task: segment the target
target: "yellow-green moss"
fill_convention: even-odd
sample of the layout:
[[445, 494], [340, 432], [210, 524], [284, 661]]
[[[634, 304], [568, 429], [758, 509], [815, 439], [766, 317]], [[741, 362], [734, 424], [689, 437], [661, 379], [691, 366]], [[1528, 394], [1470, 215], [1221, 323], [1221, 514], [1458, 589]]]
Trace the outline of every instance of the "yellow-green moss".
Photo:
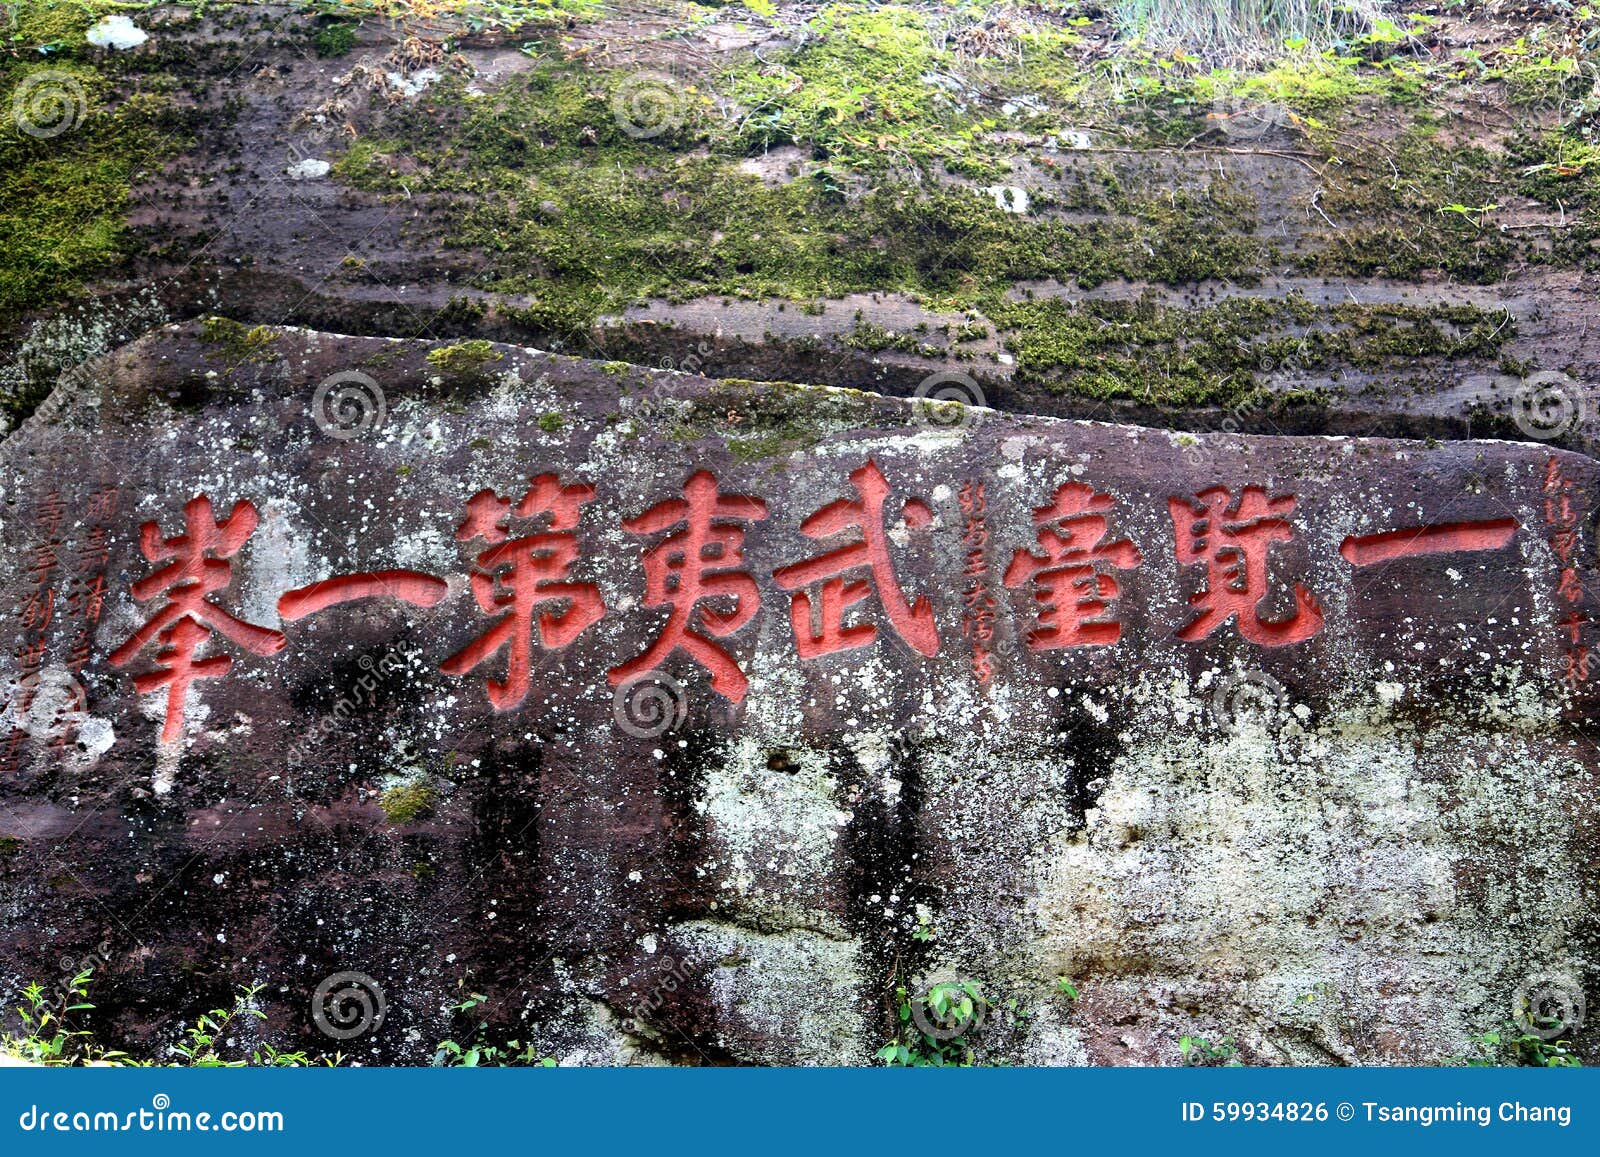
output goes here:
[[[25, 0], [7, 7], [13, 23], [0, 41], [0, 266], [0, 331], [27, 313], [73, 299], [90, 278], [116, 266], [126, 256], [129, 239], [124, 218], [132, 175], [144, 166], [154, 166], [185, 143], [166, 98], [148, 94], [118, 99], [106, 67], [91, 57], [83, 33], [112, 5], [68, 0]], [[12, 112], [19, 106], [32, 110], [31, 134]]]
[[435, 805], [437, 798], [437, 790], [428, 781], [417, 781], [397, 785], [384, 790], [379, 799], [379, 804], [389, 822], [398, 825], [410, 824], [430, 813]]
[[491, 342], [475, 339], [449, 346], [433, 349], [425, 356], [428, 364], [446, 373], [464, 375], [476, 373], [488, 365], [503, 359], [503, 354], [493, 348]]
[[248, 327], [231, 319], [213, 316], [203, 319], [201, 326], [201, 339], [217, 346], [219, 354], [233, 366], [262, 362], [272, 358], [272, 348], [280, 336], [267, 326]]

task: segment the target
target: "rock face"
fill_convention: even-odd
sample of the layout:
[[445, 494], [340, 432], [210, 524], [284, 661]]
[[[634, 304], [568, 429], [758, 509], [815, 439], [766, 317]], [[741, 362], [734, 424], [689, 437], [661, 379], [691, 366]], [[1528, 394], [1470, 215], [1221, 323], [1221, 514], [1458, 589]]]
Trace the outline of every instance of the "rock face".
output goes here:
[[[1249, 1062], [1437, 1063], [1532, 1002], [1580, 1006], [1596, 977], [1593, 616], [1596, 463], [1558, 450], [1506, 443], [1199, 435], [1018, 416], [825, 388], [698, 378], [475, 342], [449, 346], [210, 322], [159, 330], [75, 375], [0, 450], [7, 690], [0, 800], [1, 973], [34, 978], [92, 956], [113, 1036], [148, 1048], [242, 983], [264, 983], [265, 1037], [376, 1062], [426, 1063], [466, 993], [486, 994], [491, 1034], [567, 1062], [862, 1063], [899, 1031], [894, 989], [970, 979], [990, 1004], [966, 1035], [981, 1059], [1044, 1063], [1173, 1063], [1182, 1036], [1233, 1037]], [[345, 1037], [330, 1004], [352, 983], [382, 990], [382, 1018]]]

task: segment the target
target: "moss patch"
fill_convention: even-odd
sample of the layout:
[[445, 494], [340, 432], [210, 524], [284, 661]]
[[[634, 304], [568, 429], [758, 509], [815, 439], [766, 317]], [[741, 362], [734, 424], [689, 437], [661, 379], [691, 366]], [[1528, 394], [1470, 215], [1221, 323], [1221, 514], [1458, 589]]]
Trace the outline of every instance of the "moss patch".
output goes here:
[[399, 825], [410, 824], [424, 817], [432, 811], [437, 800], [437, 792], [430, 782], [423, 780], [395, 785], [383, 791], [379, 798], [379, 804], [389, 823]]
[[426, 356], [427, 364], [448, 374], [469, 375], [479, 372], [486, 366], [501, 360], [504, 355], [494, 349], [491, 343], [485, 340], [473, 340], [431, 350]]
[[183, 127], [165, 97], [148, 92], [118, 100], [110, 73], [89, 51], [83, 34], [110, 5], [44, 0], [22, 0], [8, 9], [15, 25], [0, 46], [0, 206], [0, 329], [14, 325], [25, 313], [77, 297], [87, 280], [118, 265], [128, 253], [129, 237], [124, 218], [132, 181], [142, 167], [154, 165], [184, 145]]
[[1189, 308], [1167, 305], [1149, 297], [1136, 301], [1070, 302], [1055, 298], [1001, 304], [992, 311], [1005, 331], [1006, 346], [1015, 354], [1020, 380], [1040, 382], [1054, 390], [1103, 399], [1127, 399], [1172, 406], [1229, 405], [1251, 398], [1274, 377], [1328, 374], [1346, 366], [1376, 371], [1429, 360], [1472, 359], [1491, 367], [1516, 329], [1507, 315], [1471, 307], [1315, 306], [1298, 295], [1281, 298], [1236, 298], [1214, 306]]

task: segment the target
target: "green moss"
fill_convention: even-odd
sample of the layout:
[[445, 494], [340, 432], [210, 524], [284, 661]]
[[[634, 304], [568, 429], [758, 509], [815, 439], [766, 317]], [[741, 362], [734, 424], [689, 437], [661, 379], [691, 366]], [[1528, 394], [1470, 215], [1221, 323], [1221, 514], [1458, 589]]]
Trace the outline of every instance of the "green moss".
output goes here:
[[324, 25], [316, 30], [313, 39], [315, 49], [319, 56], [330, 58], [347, 55], [355, 46], [357, 25], [345, 22], [338, 22]]
[[562, 413], [553, 411], [542, 414], [538, 420], [538, 425], [542, 431], [553, 434], [561, 431], [565, 426], [567, 419]]
[[272, 348], [280, 336], [266, 326], [248, 327], [231, 319], [213, 316], [202, 320], [200, 338], [219, 347], [219, 353], [234, 366], [266, 361], [272, 357]]
[[426, 357], [428, 364], [446, 373], [458, 375], [472, 375], [482, 370], [485, 366], [502, 360], [504, 355], [494, 349], [491, 343], [485, 340], [475, 339], [453, 345], [430, 350]]
[[[47, 59], [0, 56], [0, 106], [7, 114], [0, 124], [0, 291], [0, 327], [14, 323], [23, 313], [73, 298], [87, 279], [120, 263], [126, 252], [128, 236], [124, 221], [131, 176], [138, 166], [157, 162], [182, 141], [162, 134], [163, 99], [146, 97], [108, 106], [109, 87], [99, 70], [74, 58], [76, 53], [60, 52]], [[25, 124], [9, 114], [19, 102], [30, 112]]]
[[24, 846], [24, 842], [17, 837], [0, 837], [0, 856], [7, 857], [13, 857], [20, 854]]
[[379, 803], [389, 823], [399, 825], [411, 824], [431, 812], [437, 800], [437, 790], [426, 780], [400, 784], [386, 789], [379, 798]]
[[697, 399], [686, 413], [678, 415], [670, 436], [686, 442], [710, 435], [724, 439], [734, 460], [744, 462], [783, 457], [814, 446], [830, 433], [859, 426], [873, 415], [871, 396], [852, 391], [785, 383], [725, 379], [718, 381], [704, 398]]
[[1005, 345], [1015, 354], [1019, 380], [1042, 383], [1057, 391], [1104, 399], [1122, 399], [1169, 406], [1230, 405], [1257, 398], [1271, 380], [1301, 374], [1336, 375], [1343, 366], [1382, 371], [1439, 361], [1473, 360], [1487, 367], [1497, 364], [1502, 346], [1516, 334], [1508, 315], [1467, 306], [1418, 307], [1344, 304], [1320, 308], [1295, 295], [1280, 299], [1234, 298], [1209, 307], [1183, 308], [1155, 300], [1071, 302], [1056, 298], [998, 304], [993, 312], [1005, 331]]

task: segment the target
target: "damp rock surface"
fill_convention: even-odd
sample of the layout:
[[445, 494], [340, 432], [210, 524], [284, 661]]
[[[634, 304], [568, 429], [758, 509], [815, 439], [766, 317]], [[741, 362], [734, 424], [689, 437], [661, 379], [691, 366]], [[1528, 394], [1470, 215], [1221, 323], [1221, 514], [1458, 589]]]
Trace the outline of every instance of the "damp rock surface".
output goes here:
[[159, 329], [70, 377], [0, 448], [0, 586], [7, 605], [0, 825], [1, 974], [34, 978], [93, 953], [99, 1005], [124, 1043], [156, 1048], [239, 984], [265, 983], [267, 1040], [331, 1050], [318, 984], [350, 972], [383, 990], [382, 1023], [336, 1046], [362, 1062], [427, 1063], [465, 993], [484, 993], [492, 1031], [566, 1063], [864, 1063], [901, 1031], [894, 990], [970, 981], [985, 997], [968, 1037], [980, 1060], [1017, 1063], [1177, 1063], [1182, 1037], [1231, 1038], [1250, 1063], [1438, 1063], [1506, 1020], [1530, 993], [1594, 994], [1593, 526], [1599, 468], [1589, 458], [1526, 443], [1204, 435], [1028, 416], [816, 386], [717, 380], [498, 345], [361, 338], [211, 320]]

